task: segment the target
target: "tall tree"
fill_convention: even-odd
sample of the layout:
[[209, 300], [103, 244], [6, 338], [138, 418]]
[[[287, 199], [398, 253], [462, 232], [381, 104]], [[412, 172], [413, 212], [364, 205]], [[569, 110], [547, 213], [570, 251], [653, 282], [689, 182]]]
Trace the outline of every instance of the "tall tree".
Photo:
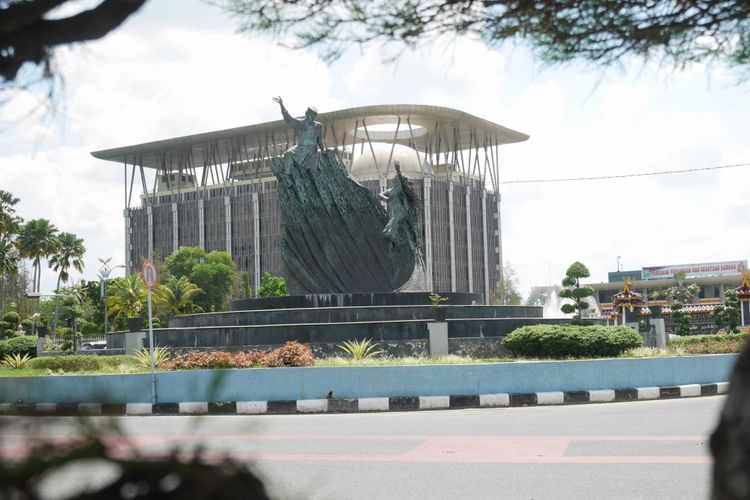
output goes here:
[[165, 265], [170, 275], [176, 278], [183, 276], [187, 277], [189, 281], [199, 287], [203, 292], [195, 298], [195, 303], [205, 311], [216, 311], [221, 310], [236, 281], [236, 265], [229, 254], [225, 252], [215, 251], [208, 253], [198, 247], [183, 247], [165, 259]]
[[40, 66], [45, 77], [51, 77], [53, 73], [53, 56], [55, 47], [62, 45], [101, 38], [117, 27], [142, 6], [146, 0], [103, 0], [93, 8], [68, 16], [54, 16], [55, 10], [59, 14], [62, 8], [71, 7], [75, 9], [76, 0], [7, 0], [0, 3], [0, 82], [7, 83], [15, 80], [22, 65], [28, 63]]
[[56, 253], [59, 246], [58, 229], [46, 219], [35, 219], [29, 221], [21, 227], [16, 243], [22, 257], [31, 259], [33, 263], [33, 280], [32, 290], [39, 293], [41, 286], [41, 258], [47, 258]]
[[18, 232], [22, 219], [15, 214], [15, 205], [21, 200], [8, 191], [0, 190], [0, 239], [8, 239]]
[[49, 267], [58, 273], [58, 277], [56, 290], [59, 290], [61, 283], [66, 283], [69, 279], [69, 271], [71, 267], [82, 273], [84, 268], [83, 257], [85, 253], [85, 248], [83, 243], [83, 239], [78, 238], [75, 234], [64, 232], [58, 235], [59, 245], [57, 251], [49, 258]]
[[561, 311], [566, 314], [574, 313], [571, 324], [583, 324], [582, 317], [582, 311], [588, 309], [589, 305], [585, 299], [594, 295], [595, 291], [591, 286], [581, 285], [580, 279], [590, 277], [590, 272], [586, 266], [577, 261], [570, 265], [562, 282], [563, 288], [559, 293], [559, 297], [565, 298], [573, 300], [573, 304], [563, 304]]
[[750, 3], [745, 0], [615, 0], [611, 1], [569, 0], [564, 1], [482, 0], [321, 0], [302, 2], [295, 0], [212, 0], [236, 16], [242, 30], [250, 32], [269, 32], [278, 36], [290, 36], [290, 45], [298, 47], [318, 46], [327, 59], [337, 58], [349, 46], [377, 42], [394, 43], [399, 46], [413, 47], [442, 35], [475, 35], [490, 46], [507, 41], [525, 40], [543, 61], [555, 64], [579, 59], [601, 65], [616, 63], [629, 54], [644, 59], [655, 57], [679, 67], [691, 62], [719, 60], [747, 71], [750, 67]]
[[[82, 240], [72, 233], [63, 232], [58, 235], [59, 245], [57, 251], [49, 258], [49, 267], [58, 273], [57, 285], [55, 290], [57, 295], [60, 291], [60, 287], [61, 283], [66, 283], [69, 279], [69, 270], [72, 267], [82, 274], [84, 268], [83, 257], [85, 253], [85, 248]], [[55, 315], [53, 323], [53, 333], [56, 333], [59, 308], [59, 301], [56, 294], [55, 301]]]
[[19, 258], [19, 254], [14, 244], [10, 240], [0, 239], [0, 316], [1, 318], [4, 310], [5, 296], [5, 280], [6, 276], [14, 276], [18, 274]]
[[492, 294], [490, 302], [493, 304], [514, 305], [519, 305], [523, 302], [523, 298], [518, 289], [519, 284], [517, 274], [508, 261], [503, 267], [502, 272], [498, 280], [497, 288], [494, 294]]

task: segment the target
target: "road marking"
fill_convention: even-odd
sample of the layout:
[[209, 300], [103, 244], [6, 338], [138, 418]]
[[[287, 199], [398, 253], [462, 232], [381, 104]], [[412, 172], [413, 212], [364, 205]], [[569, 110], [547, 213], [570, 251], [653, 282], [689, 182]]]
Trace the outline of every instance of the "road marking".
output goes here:
[[[315, 435], [191, 435], [176, 434], [121, 437], [112, 435], [102, 438], [116, 456], [130, 456], [135, 452], [143, 456], [157, 457], [170, 455], [177, 445], [204, 443], [206, 447], [201, 453], [202, 458], [208, 460], [230, 457], [236, 460], [267, 461], [302, 461], [413, 462], [501, 463], [554, 464], [711, 464], [711, 456], [679, 455], [641, 455], [625, 456], [619, 455], [565, 456], [568, 446], [575, 442], [623, 442], [642, 441], [667, 443], [672, 442], [692, 442], [708, 451], [708, 438], [704, 436], [551, 436], [545, 437], [511, 436], [396, 436], [358, 435], [335, 436]], [[32, 435], [5, 435], [0, 450], [0, 457], [25, 457], [32, 448], [42, 442], [73, 443], [82, 438], [78, 436]], [[362, 454], [312, 451], [319, 445], [337, 443], [369, 442], [374, 452]], [[386, 454], [377, 452], [378, 442], [399, 442], [409, 444], [407, 451]], [[265, 442], [284, 442], [286, 450], [299, 445], [299, 452], [268, 452], [255, 449]], [[180, 456], [191, 457], [190, 452], [181, 452]], [[237, 450], [237, 444], [242, 444], [242, 450]]]

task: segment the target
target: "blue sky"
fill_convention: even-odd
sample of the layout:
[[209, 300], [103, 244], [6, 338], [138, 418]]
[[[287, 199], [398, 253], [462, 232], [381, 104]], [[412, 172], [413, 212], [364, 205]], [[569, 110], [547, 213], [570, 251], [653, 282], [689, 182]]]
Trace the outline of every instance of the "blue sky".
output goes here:
[[[325, 65], [314, 52], [285, 50], [265, 38], [237, 34], [234, 22], [215, 8], [193, 0], [152, 0], [120, 29], [101, 41], [60, 50], [57, 64], [64, 80], [56, 115], [42, 117], [31, 111], [42, 97], [31, 92], [19, 93], [0, 109], [0, 188], [12, 191], [23, 200], [18, 210], [25, 218], [48, 217], [58, 228], [83, 236], [88, 249], [84, 278], [95, 278], [99, 257], [114, 257], [113, 262], [123, 262], [122, 171], [120, 166], [92, 158], [89, 151], [278, 119], [278, 109], [270, 97], [281, 94], [292, 112], [312, 104], [322, 111], [379, 103], [423, 103], [457, 108], [530, 135], [528, 142], [501, 148], [501, 180], [592, 176], [704, 167], [750, 162], [750, 144], [747, 140], [750, 83], [739, 84], [735, 71], [724, 67], [695, 65], [680, 71], [637, 61], [623, 61], [621, 68], [592, 69], [580, 64], [546, 69], [521, 46], [492, 50], [470, 39], [445, 40], [404, 54], [396, 65], [384, 63], [381, 48], [353, 49], [333, 65]], [[750, 166], [707, 173], [622, 180], [538, 185], [509, 185], [502, 188], [504, 257], [518, 273], [524, 296], [531, 286], [559, 282], [571, 261], [579, 260], [590, 266], [593, 281], [606, 281], [606, 272], [615, 268], [618, 254], [626, 270], [654, 265], [747, 259], [750, 246]], [[42, 289], [50, 290], [56, 281], [50, 271], [43, 276]]]

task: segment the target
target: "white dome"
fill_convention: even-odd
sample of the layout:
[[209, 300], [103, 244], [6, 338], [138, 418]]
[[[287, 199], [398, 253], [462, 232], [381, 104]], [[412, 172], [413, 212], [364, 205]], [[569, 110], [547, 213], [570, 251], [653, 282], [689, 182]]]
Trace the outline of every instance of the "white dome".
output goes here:
[[[366, 178], [379, 178], [378, 168], [382, 173], [388, 171], [388, 177], [392, 177], [395, 173], [394, 162], [399, 161], [401, 172], [408, 177], [422, 177], [422, 169], [419, 163], [425, 161], [425, 155], [416, 151], [415, 149], [399, 144], [394, 145], [385, 143], [373, 143], [374, 157], [369, 145], [365, 144], [363, 153], [356, 158], [352, 164], [351, 173], [352, 176], [359, 179]], [[423, 166], [427, 172], [431, 169], [428, 162]], [[390, 156], [392, 161], [389, 169], [388, 162]], [[391, 149], [393, 146], [393, 154], [391, 158]]]

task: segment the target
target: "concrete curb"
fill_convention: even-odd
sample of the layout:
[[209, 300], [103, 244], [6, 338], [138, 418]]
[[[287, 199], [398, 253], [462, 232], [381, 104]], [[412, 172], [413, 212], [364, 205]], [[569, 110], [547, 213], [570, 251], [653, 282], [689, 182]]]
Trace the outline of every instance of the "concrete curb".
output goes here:
[[0, 415], [63, 416], [86, 415], [131, 416], [176, 415], [293, 414], [304, 413], [343, 413], [428, 410], [435, 409], [453, 409], [558, 405], [636, 401], [709, 396], [728, 393], [729, 382], [675, 386], [563, 392], [543, 392], [516, 394], [453, 395], [447, 396], [420, 396], [344, 399], [317, 399], [277, 401], [197, 402], [165, 403], [133, 403], [111, 404], [86, 403], [72, 404], [39, 403], [35, 404], [5, 403], [0, 404]]

